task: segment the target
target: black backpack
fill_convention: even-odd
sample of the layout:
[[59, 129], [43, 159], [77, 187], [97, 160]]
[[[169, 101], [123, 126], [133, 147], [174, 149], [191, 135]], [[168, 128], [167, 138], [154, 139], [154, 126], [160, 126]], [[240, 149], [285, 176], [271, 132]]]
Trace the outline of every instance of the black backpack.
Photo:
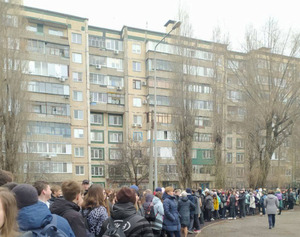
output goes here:
[[150, 222], [154, 222], [156, 219], [156, 215], [155, 215], [153, 202], [152, 201], [149, 205], [146, 203], [143, 204], [144, 211], [145, 215], [145, 219]]
[[108, 218], [109, 224], [108, 222], [108, 227], [102, 236], [103, 237], [126, 237], [126, 236], [123, 229], [123, 225], [127, 223], [127, 221], [131, 218], [126, 218], [124, 219], [122, 224], [120, 223], [115, 223], [113, 219], [110, 217]]
[[68, 237], [68, 235], [61, 230], [60, 231], [57, 227], [57, 217], [56, 215], [52, 215], [53, 217], [52, 221], [48, 224], [42, 228], [29, 231], [26, 232], [21, 235], [21, 237], [49, 237], [47, 236], [56, 237]]

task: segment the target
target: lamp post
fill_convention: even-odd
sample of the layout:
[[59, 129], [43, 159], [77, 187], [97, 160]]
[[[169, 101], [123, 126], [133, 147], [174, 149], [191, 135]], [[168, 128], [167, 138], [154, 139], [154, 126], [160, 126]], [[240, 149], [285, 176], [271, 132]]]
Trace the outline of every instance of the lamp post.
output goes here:
[[166, 37], [169, 36], [172, 31], [178, 28], [181, 24], [181, 22], [179, 21], [177, 21], [169, 32], [155, 45], [154, 50], [154, 93], [154, 160], [155, 164], [154, 166], [155, 174], [154, 172], [155, 184], [155, 188], [158, 187], [158, 173], [157, 175], [158, 170], [157, 151], [157, 107], [156, 109], [157, 101], [157, 75], [156, 77], [157, 71], [157, 67], [156, 50], [159, 44], [163, 42]]

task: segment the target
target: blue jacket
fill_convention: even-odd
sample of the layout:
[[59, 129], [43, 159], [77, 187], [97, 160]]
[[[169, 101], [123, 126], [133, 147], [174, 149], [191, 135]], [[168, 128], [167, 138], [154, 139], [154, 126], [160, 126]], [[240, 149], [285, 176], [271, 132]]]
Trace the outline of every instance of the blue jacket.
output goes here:
[[164, 202], [163, 200], [164, 214], [165, 214], [163, 222], [163, 229], [169, 231], [180, 231], [181, 226], [180, 225], [179, 214], [177, 208], [177, 204], [174, 196], [171, 196], [167, 194], [165, 196]]
[[179, 199], [178, 205], [178, 209], [180, 217], [180, 221], [181, 225], [185, 226], [189, 226], [190, 224], [190, 219], [192, 211], [196, 210], [195, 209], [195, 205], [187, 198], [189, 197], [181, 197], [183, 198]]
[[[41, 227], [46, 225], [50, 223], [53, 217], [50, 211], [45, 203], [41, 202], [37, 202], [37, 203], [32, 205], [21, 208], [19, 211], [17, 221], [18, 219], [18, 224], [21, 231], [28, 231], [36, 229], [40, 229]], [[75, 237], [75, 236], [67, 220], [59, 216], [57, 216], [57, 228], [59, 229], [65, 233], [70, 237]]]
[[152, 228], [156, 230], [160, 230], [162, 229], [162, 225], [163, 221], [164, 213], [163, 205], [160, 199], [155, 196], [153, 198], [154, 212], [156, 216], [155, 223], [154, 221], [153, 226]]

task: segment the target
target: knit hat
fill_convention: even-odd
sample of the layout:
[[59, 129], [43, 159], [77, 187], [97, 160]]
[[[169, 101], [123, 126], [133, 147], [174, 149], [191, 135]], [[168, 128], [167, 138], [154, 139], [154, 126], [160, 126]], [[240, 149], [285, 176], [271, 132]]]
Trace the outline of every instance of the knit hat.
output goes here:
[[186, 188], [186, 192], [190, 194], [191, 194], [192, 191], [191, 188]]
[[32, 185], [26, 184], [20, 184], [13, 188], [12, 191], [15, 195], [17, 203], [18, 209], [35, 204], [38, 202], [38, 193], [36, 189]]
[[183, 191], [181, 194], [182, 197], [187, 197], [187, 192]]
[[155, 189], [155, 192], [162, 192], [162, 188], [158, 187]]
[[89, 180], [83, 180], [82, 183], [82, 185], [87, 184], [88, 185], [89, 184]]
[[127, 187], [124, 187], [122, 188], [117, 192], [116, 196], [118, 203], [127, 203], [132, 202], [134, 205], [136, 201], [136, 195], [134, 190]]
[[134, 185], [131, 185], [130, 188], [135, 190], [137, 193], [139, 190], [138, 186]]

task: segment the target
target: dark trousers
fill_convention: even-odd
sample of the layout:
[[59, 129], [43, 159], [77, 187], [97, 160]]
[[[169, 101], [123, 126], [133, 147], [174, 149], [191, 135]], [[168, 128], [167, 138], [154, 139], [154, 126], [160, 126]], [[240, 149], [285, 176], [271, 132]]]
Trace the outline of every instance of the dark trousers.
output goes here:
[[168, 237], [174, 237], [172, 236], [176, 237], [180, 237], [180, 231], [166, 231]]
[[188, 230], [191, 231], [193, 230], [194, 222], [194, 215], [193, 213], [190, 217], [190, 223], [188, 227]]
[[268, 214], [268, 217], [269, 227], [274, 227], [275, 225], [275, 214]]
[[212, 213], [210, 209], [207, 209], [207, 220], [208, 222], [211, 221], [212, 215]]
[[194, 221], [193, 228], [196, 230], [200, 230], [200, 223], [198, 218], [198, 214], [195, 214], [194, 217]]
[[240, 212], [239, 215], [240, 219], [241, 217], [245, 217], [245, 203], [244, 205], [243, 203], [239, 205]]
[[158, 230], [152, 229], [153, 231], [154, 237], [160, 237], [161, 235], [161, 230]]
[[202, 211], [199, 218], [200, 224], [204, 224], [204, 215], [203, 211]]
[[230, 216], [231, 218], [235, 218], [236, 216], [235, 209], [235, 205], [234, 207], [230, 207]]

